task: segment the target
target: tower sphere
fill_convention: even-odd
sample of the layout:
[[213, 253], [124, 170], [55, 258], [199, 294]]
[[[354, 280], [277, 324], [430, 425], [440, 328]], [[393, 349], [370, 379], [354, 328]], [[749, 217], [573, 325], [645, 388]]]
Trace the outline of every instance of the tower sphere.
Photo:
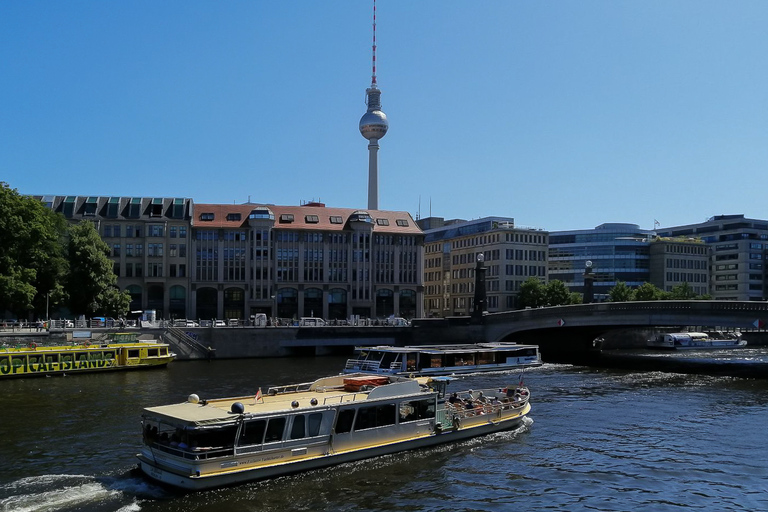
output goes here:
[[388, 129], [388, 123], [386, 115], [381, 110], [367, 111], [362, 117], [359, 124], [360, 131], [363, 137], [369, 140], [372, 139], [381, 139], [386, 133]]

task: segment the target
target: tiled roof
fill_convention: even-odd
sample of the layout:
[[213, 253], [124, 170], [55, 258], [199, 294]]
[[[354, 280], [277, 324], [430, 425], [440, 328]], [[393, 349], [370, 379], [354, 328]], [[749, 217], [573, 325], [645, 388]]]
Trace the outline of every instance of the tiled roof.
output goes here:
[[[205, 204], [195, 203], [192, 222], [195, 228], [230, 228], [247, 227], [250, 213], [255, 209], [268, 208], [274, 215], [276, 228], [296, 230], [331, 231], [339, 231], [344, 230], [350, 217], [357, 213], [368, 213], [373, 220], [374, 232], [397, 234], [421, 234], [422, 231], [408, 212], [376, 210], [365, 210], [308, 205], [304, 206], [286, 206], [259, 204]], [[212, 215], [212, 220], [201, 220], [210, 216]], [[292, 221], [286, 221], [292, 214]]]

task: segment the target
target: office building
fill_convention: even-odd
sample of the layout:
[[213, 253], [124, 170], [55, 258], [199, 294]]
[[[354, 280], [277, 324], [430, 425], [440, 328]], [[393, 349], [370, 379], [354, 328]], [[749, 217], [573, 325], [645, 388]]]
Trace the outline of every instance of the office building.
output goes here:
[[470, 221], [460, 220], [445, 220], [436, 216], [418, 220], [419, 225], [424, 229], [425, 315], [433, 317], [468, 315], [472, 313], [475, 287], [475, 268], [478, 254], [483, 254], [486, 273], [487, 312], [494, 312], [517, 309], [520, 285], [531, 276], [547, 282], [547, 249], [549, 233], [539, 229], [516, 226], [513, 218], [489, 217]]

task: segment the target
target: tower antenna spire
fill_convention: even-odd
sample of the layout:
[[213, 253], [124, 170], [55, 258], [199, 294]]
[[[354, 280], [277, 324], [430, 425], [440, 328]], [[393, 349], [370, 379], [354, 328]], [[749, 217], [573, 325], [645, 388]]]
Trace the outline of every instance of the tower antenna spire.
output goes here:
[[372, 53], [372, 77], [371, 88], [377, 88], [376, 69], [376, 12], [376, 0], [373, 0], [373, 30]]
[[368, 203], [368, 210], [378, 210], [378, 159], [377, 155], [379, 147], [378, 141], [385, 135], [388, 129], [388, 119], [381, 109], [381, 91], [377, 88], [376, 69], [376, 7], [375, 0], [373, 0], [373, 33], [372, 56], [372, 84], [366, 91], [366, 97], [367, 111], [362, 117], [359, 124], [361, 135], [368, 140], [369, 158]]

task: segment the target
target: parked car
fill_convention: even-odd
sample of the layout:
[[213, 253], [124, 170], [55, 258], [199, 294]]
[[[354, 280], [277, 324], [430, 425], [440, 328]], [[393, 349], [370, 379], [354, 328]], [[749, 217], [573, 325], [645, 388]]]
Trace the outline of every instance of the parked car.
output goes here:
[[226, 322], [223, 320], [214, 320], [213, 323], [213, 327], [226, 327]]

